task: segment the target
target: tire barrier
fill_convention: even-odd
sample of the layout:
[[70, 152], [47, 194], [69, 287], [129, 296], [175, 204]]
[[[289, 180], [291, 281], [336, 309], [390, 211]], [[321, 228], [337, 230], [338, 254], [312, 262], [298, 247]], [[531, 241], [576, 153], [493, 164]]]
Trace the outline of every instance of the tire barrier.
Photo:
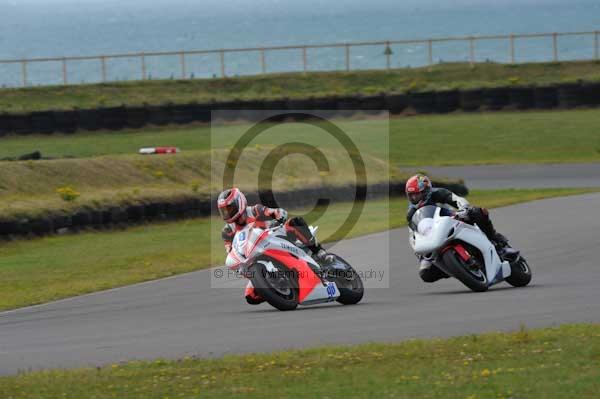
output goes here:
[[460, 108], [460, 95], [458, 90], [452, 90], [448, 91], [442, 91], [436, 92], [435, 103], [435, 108], [436, 112], [441, 113], [447, 113], [455, 111]]
[[580, 106], [584, 104], [584, 93], [583, 86], [579, 84], [571, 84], [558, 87], [558, 103], [559, 107], [566, 108], [574, 108]]
[[482, 105], [485, 110], [493, 111], [502, 110], [510, 104], [511, 99], [510, 92], [511, 88], [502, 87], [497, 88], [492, 88], [484, 89], [482, 95]]
[[530, 87], [515, 87], [510, 90], [510, 99], [511, 107], [515, 109], [521, 110], [530, 109], [535, 106], [534, 97], [534, 90]]
[[49, 134], [55, 132], [55, 121], [53, 112], [48, 111], [44, 112], [34, 112], [30, 114], [31, 128], [33, 132], [45, 134]]
[[[61, 211], [43, 216], [28, 218], [0, 218], [0, 239], [9, 239], [25, 236], [41, 236], [53, 234], [75, 233], [87, 230], [117, 229], [151, 222], [205, 217], [217, 214], [214, 202], [207, 196], [177, 198], [171, 201], [161, 200], [144, 203], [127, 204], [122, 206], [110, 205], [100, 209], [78, 209], [70, 213]], [[343, 186], [311, 187], [284, 192], [263, 191], [258, 193], [247, 193], [248, 202], [261, 202], [268, 206], [280, 206], [286, 208], [295, 208], [312, 206], [322, 198], [326, 198], [334, 202], [347, 202], [355, 200], [356, 188], [353, 184]], [[389, 184], [383, 183], [367, 186], [368, 199], [404, 196], [405, 182], [393, 182]], [[462, 183], [434, 182], [434, 186], [447, 188], [460, 195], [468, 195], [468, 188]]]
[[148, 118], [147, 111], [146, 107], [130, 107], [126, 109], [126, 126], [130, 128], [140, 128], [144, 126], [148, 122]]
[[100, 118], [100, 114], [98, 110], [92, 109], [83, 109], [78, 111], [79, 128], [83, 130], [94, 131], [99, 130], [101, 127]]
[[461, 91], [460, 96], [460, 106], [462, 110], [470, 112], [479, 110], [482, 105], [483, 97], [483, 89], [469, 89]]
[[[148, 125], [187, 124], [196, 122], [209, 123], [211, 119], [211, 111], [232, 111], [221, 114], [225, 121], [243, 120], [253, 122], [260, 120], [269, 110], [334, 110], [339, 117], [352, 117], [360, 110], [373, 115], [381, 110], [387, 110], [394, 115], [400, 114], [410, 107], [417, 113], [445, 113], [461, 110], [469, 112], [481, 110], [495, 111], [505, 109], [514, 109], [521, 110], [532, 109], [573, 108], [583, 106], [600, 106], [600, 83], [579, 83], [534, 87], [501, 87], [495, 88], [415, 92], [404, 94], [392, 94], [316, 97], [298, 99], [236, 100], [223, 102], [109, 107], [107, 108], [55, 111], [33, 112], [29, 114], [0, 114], [0, 136], [11, 134], [29, 134], [33, 133], [50, 134], [54, 132], [71, 133], [80, 130], [94, 131], [99, 130], [118, 130], [126, 128], [140, 128]], [[306, 118], [299, 116], [293, 120]]]
[[533, 90], [535, 108], [542, 109], [549, 109], [554, 108], [558, 106], [558, 92], [557, 87], [553, 86], [547, 87], [535, 87]]
[[591, 83], [583, 86], [583, 92], [585, 103], [585, 105], [594, 106], [600, 106], [600, 83]]
[[65, 133], [73, 133], [78, 129], [80, 125], [79, 118], [79, 113], [75, 110], [70, 111], [54, 111], [53, 115], [55, 126], [55, 131]]
[[436, 112], [436, 93], [432, 91], [427, 92], [421, 92], [409, 93], [408, 97], [409, 99], [409, 104], [417, 113], [424, 114], [432, 113]]
[[18, 134], [26, 134], [35, 133], [31, 124], [31, 120], [30, 115], [26, 114], [14, 114], [10, 116], [9, 123], [9, 128], [11, 133]]
[[408, 97], [403, 94], [394, 94], [386, 96], [386, 107], [390, 112], [392, 114], [396, 115], [401, 113], [407, 108], [409, 104]]

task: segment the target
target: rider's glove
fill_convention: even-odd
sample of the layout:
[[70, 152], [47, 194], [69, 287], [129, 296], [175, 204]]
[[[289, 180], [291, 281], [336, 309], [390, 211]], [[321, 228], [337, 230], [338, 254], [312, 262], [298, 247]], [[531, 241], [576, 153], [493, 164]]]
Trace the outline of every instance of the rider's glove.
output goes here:
[[455, 215], [455, 218], [459, 220], [465, 220], [469, 219], [470, 206], [466, 206], [460, 209], [459, 209]]
[[278, 212], [276, 220], [280, 223], [284, 223], [287, 221], [288, 215], [287, 211], [284, 209], [280, 208], [279, 210], [278, 208]]

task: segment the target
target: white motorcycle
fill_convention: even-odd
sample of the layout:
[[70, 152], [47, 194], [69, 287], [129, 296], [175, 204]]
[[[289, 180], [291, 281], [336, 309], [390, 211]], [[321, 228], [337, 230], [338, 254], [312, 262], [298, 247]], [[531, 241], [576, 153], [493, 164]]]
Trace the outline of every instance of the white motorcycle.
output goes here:
[[[245, 228], [236, 233], [232, 243], [232, 249], [229, 253], [226, 262], [227, 266], [249, 280], [245, 292], [247, 302], [254, 305], [265, 301], [279, 310], [293, 310], [299, 305], [310, 305], [335, 301], [346, 305], [359, 303], [364, 293], [363, 283], [359, 274], [342, 258], [334, 254], [335, 261], [325, 266], [319, 265], [307, 252], [303, 245], [298, 240], [294, 243], [288, 240], [284, 226], [265, 229], [256, 227], [249, 223]], [[315, 234], [316, 228], [311, 227], [311, 232]]]
[[520, 255], [519, 251], [510, 251], [501, 258], [495, 247], [478, 227], [463, 222], [454, 218], [454, 214], [446, 208], [431, 205], [423, 207], [416, 211], [410, 222], [411, 233], [409, 241], [415, 253], [430, 261], [437, 267], [449, 275], [456, 278], [473, 291], [480, 292], [486, 291], [490, 286], [505, 281], [516, 287], [526, 286], [531, 281], [532, 275], [531, 270], [525, 258]]

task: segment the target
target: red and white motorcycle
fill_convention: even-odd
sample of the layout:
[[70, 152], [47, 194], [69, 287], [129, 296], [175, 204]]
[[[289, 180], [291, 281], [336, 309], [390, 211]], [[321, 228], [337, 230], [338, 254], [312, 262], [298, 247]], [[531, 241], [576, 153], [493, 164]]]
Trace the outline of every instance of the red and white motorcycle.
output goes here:
[[[250, 280], [245, 291], [245, 296], [249, 304], [258, 304], [264, 300], [279, 310], [293, 310], [299, 305], [310, 305], [335, 301], [344, 304], [356, 304], [362, 299], [364, 292], [363, 282], [360, 276], [346, 261], [336, 255], [334, 261], [326, 265], [321, 265], [314, 260], [299, 241], [293, 243], [287, 239], [284, 225], [266, 229], [259, 228], [249, 223], [245, 228], [236, 233], [232, 245], [232, 249], [227, 256], [226, 265]], [[317, 230], [311, 227], [313, 233]]]
[[457, 220], [452, 212], [444, 208], [432, 205], [421, 208], [415, 212], [410, 222], [411, 234], [409, 238], [409, 242], [415, 253], [430, 261], [437, 267], [447, 274], [456, 278], [473, 291], [486, 291], [490, 286], [505, 281], [514, 286], [518, 287], [527, 285], [531, 281], [532, 275], [528, 263], [519, 251], [513, 250], [506, 254], [501, 258], [493, 245], [478, 227]]

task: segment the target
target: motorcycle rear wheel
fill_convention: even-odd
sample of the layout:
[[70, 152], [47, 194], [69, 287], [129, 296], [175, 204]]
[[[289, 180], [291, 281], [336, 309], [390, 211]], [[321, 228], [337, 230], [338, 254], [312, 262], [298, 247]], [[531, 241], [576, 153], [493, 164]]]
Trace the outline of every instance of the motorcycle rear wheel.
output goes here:
[[[254, 266], [254, 271], [252, 279], [252, 283], [257, 293], [261, 296], [272, 306], [279, 310], [283, 311], [294, 310], [298, 306], [299, 300], [299, 293], [297, 281], [293, 272], [277, 264], [278, 272], [282, 276], [276, 276], [274, 272], [269, 272], [263, 263], [256, 263]], [[281, 280], [280, 284], [274, 285], [275, 280]]]
[[488, 281], [484, 270], [480, 270], [476, 273], [469, 270], [469, 267], [462, 259], [454, 249], [449, 249], [444, 253], [442, 257], [444, 264], [447, 273], [456, 278], [473, 291], [478, 292], [483, 292], [488, 290]]

